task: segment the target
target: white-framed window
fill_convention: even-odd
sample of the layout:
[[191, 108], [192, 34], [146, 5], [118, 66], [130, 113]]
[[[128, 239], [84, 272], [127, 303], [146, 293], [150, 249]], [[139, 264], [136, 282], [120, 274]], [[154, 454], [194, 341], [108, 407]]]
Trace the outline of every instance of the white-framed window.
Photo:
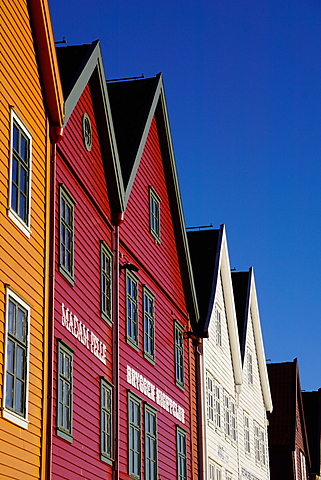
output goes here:
[[226, 480], [232, 480], [232, 473], [228, 471], [226, 471], [226, 475], [225, 476]]
[[307, 480], [306, 463], [305, 455], [300, 451], [300, 456], [301, 474], [301, 480]]
[[245, 411], [243, 416], [244, 420], [244, 441], [245, 451], [248, 455], [249, 454], [251, 453], [250, 442], [250, 420], [249, 416]]
[[221, 316], [221, 312], [218, 307], [216, 310], [216, 344], [220, 346], [222, 346], [222, 323]]
[[150, 186], [149, 191], [149, 202], [150, 224], [150, 231], [151, 233], [158, 242], [160, 242], [160, 199], [156, 192]]
[[18, 116], [12, 109], [11, 112], [10, 150], [9, 208], [8, 215], [19, 228], [29, 237], [31, 233], [30, 226], [31, 196], [32, 150], [32, 136]]
[[221, 429], [222, 424], [221, 411], [221, 388], [220, 386], [216, 381], [214, 386], [215, 410], [215, 424], [216, 428]]
[[253, 384], [253, 356], [251, 351], [248, 351], [247, 354], [247, 364], [248, 382], [249, 384]]
[[206, 391], [207, 395], [207, 418], [209, 423], [213, 423], [214, 421], [214, 380], [212, 375], [208, 372], [207, 373], [207, 387]]
[[254, 438], [255, 456], [255, 461], [263, 466], [265, 466], [266, 462], [266, 453], [265, 438], [264, 429], [259, 425], [255, 422], [254, 423]]
[[222, 467], [215, 462], [209, 459], [208, 465], [209, 475], [209, 480], [223, 480], [223, 471]]
[[234, 399], [226, 392], [224, 392], [224, 406], [225, 414], [224, 412], [225, 422], [225, 433], [231, 440], [236, 441], [236, 408]]
[[11, 289], [7, 288], [6, 297], [6, 318], [5, 347], [4, 370], [5, 370], [3, 404], [3, 417], [9, 420], [23, 428], [28, 428], [28, 395], [29, 373], [30, 326], [30, 306], [15, 293]]
[[64, 185], [60, 185], [59, 194], [59, 270], [72, 285], [74, 284], [74, 209], [75, 201], [67, 190]]

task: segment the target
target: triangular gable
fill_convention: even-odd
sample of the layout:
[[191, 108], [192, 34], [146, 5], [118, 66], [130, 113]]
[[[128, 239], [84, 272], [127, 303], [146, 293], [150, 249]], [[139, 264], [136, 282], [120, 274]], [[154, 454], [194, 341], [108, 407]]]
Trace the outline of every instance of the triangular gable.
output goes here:
[[106, 179], [109, 186], [109, 194], [111, 197], [111, 204], [115, 213], [124, 212], [124, 190], [115, 136], [110, 107], [102, 58], [99, 41], [96, 41], [89, 45], [62, 47], [57, 48], [57, 52], [65, 99], [65, 117], [64, 126], [67, 123], [80, 97], [89, 81], [93, 81], [95, 88], [95, 94], [97, 98], [96, 105], [97, 113], [99, 116], [100, 138], [103, 148], [109, 148], [111, 151], [112, 162], [106, 162]]
[[[123, 82], [116, 84], [108, 84], [108, 89], [111, 100], [111, 112], [115, 121], [114, 125], [117, 143], [119, 141], [118, 151], [122, 153], [119, 157], [121, 168], [124, 175], [125, 204], [124, 209], [125, 210], [138, 169], [153, 118], [155, 117], [159, 133], [160, 143], [169, 198], [179, 259], [188, 308], [192, 323], [198, 322], [198, 310], [185, 229], [185, 224], [171, 136], [162, 76], [160, 73], [155, 78]], [[126, 142], [127, 137], [130, 144], [121, 147], [119, 143]]]
[[307, 457], [307, 465], [310, 465], [310, 458], [308, 441], [301, 390], [299, 372], [297, 358], [293, 362], [273, 363], [267, 365], [268, 373], [275, 407], [273, 412], [269, 417], [270, 424], [269, 431], [269, 442], [271, 446], [280, 446], [289, 445], [293, 452], [296, 447], [296, 437], [298, 433], [297, 410], [297, 403], [299, 412], [303, 443]]
[[[193, 270], [198, 273], [195, 279], [197, 282], [197, 289], [199, 293], [204, 288], [206, 292], [206, 296], [202, 297], [202, 311], [204, 316], [200, 321], [200, 329], [197, 330], [200, 337], [208, 337], [209, 327], [215, 302], [215, 298], [219, 280], [222, 279], [222, 285], [224, 296], [232, 358], [235, 384], [239, 386], [242, 384], [242, 373], [238, 331], [234, 300], [226, 235], [225, 226], [221, 225], [217, 238], [215, 233], [211, 234], [206, 234], [202, 231], [188, 232], [188, 236], [191, 247], [191, 254]], [[199, 263], [201, 256], [205, 254], [202, 250], [204, 244], [209, 242], [213, 240], [214, 244], [211, 252], [214, 258], [214, 263], [212, 258], [206, 256], [207, 267], [205, 263], [205, 277], [202, 277]]]
[[[250, 318], [251, 317], [259, 373], [260, 377], [263, 396], [266, 410], [270, 412], [273, 410], [272, 401], [267, 371], [261, 326], [259, 312], [253, 268], [251, 267], [248, 272], [232, 272], [234, 296], [237, 300], [236, 305], [237, 305], [238, 325], [240, 337], [240, 348], [243, 368], [245, 368], [245, 361], [244, 361], [247, 342], [249, 332]], [[245, 295], [245, 298], [241, 298]]]

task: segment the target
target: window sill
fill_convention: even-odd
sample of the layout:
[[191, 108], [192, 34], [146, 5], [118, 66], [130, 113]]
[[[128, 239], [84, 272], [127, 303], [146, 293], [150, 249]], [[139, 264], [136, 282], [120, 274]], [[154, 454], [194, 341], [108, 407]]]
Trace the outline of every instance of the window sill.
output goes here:
[[10, 421], [20, 427], [26, 429], [28, 429], [29, 421], [26, 419], [22, 417], [17, 414], [6, 409], [3, 409], [2, 415], [5, 419]]
[[136, 343], [131, 339], [132, 338], [127, 336], [127, 340], [126, 338], [128, 344], [134, 349], [137, 351], [139, 351], [139, 347], [137, 343]]
[[72, 435], [57, 428], [56, 432], [57, 436], [69, 442], [70, 443], [72, 443], [73, 439], [73, 437]]
[[68, 282], [73, 286], [74, 286], [75, 282], [73, 277], [70, 274], [63, 266], [59, 265], [59, 271]]
[[30, 228], [16, 213], [13, 209], [9, 208], [7, 212], [8, 212], [8, 216], [23, 233], [29, 238], [30, 238], [31, 234], [32, 233]]
[[110, 318], [110, 316], [106, 315], [107, 314], [102, 311], [100, 313], [101, 318], [110, 326], [112, 327], [113, 323]]
[[144, 353], [144, 357], [150, 364], [155, 365], [156, 363], [155, 358], [151, 357], [150, 355], [145, 352]]
[[104, 454], [101, 453], [100, 458], [102, 462], [103, 460], [103, 462], [108, 464], [111, 465], [113, 464], [113, 460], [109, 457], [104, 455]]

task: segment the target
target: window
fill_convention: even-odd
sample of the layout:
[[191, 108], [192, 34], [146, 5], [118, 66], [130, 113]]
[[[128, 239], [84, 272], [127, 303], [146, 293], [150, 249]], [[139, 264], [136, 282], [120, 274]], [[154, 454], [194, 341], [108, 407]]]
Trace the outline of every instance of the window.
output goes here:
[[212, 376], [208, 371], [207, 373], [207, 415], [209, 423], [214, 422], [214, 381]]
[[32, 137], [15, 113], [12, 110], [11, 117], [11, 136], [10, 159], [10, 180], [9, 203], [10, 209], [8, 215], [24, 232], [28, 236], [30, 236], [30, 214], [31, 192], [31, 157]]
[[215, 462], [209, 461], [209, 480], [222, 480], [222, 468], [217, 464]]
[[215, 423], [216, 427], [220, 429], [221, 427], [221, 398], [220, 385], [215, 382], [214, 392], [215, 398]]
[[92, 147], [92, 131], [90, 119], [87, 113], [83, 113], [82, 124], [82, 128], [84, 145], [87, 151], [90, 151]]
[[65, 188], [61, 184], [60, 189], [60, 200], [59, 223], [60, 254], [59, 259], [59, 270], [73, 285], [74, 281], [74, 204], [75, 202]]
[[155, 191], [151, 188], [150, 188], [149, 192], [149, 196], [150, 218], [150, 231], [157, 241], [160, 241], [160, 200], [158, 196]]
[[138, 320], [137, 311], [138, 307], [137, 302], [137, 279], [127, 271], [126, 276], [126, 305], [127, 327], [127, 340], [135, 346], [138, 346]]
[[4, 404], [3, 417], [15, 423], [24, 428], [28, 427], [27, 417], [28, 415], [28, 386], [29, 364], [29, 339], [30, 307], [21, 298], [8, 288], [7, 292], [6, 315], [6, 335], [5, 358], [4, 400]]
[[187, 478], [187, 474], [186, 453], [186, 432], [180, 428], [178, 426], [177, 428], [177, 479], [180, 480], [186, 480]]
[[252, 354], [253, 353], [249, 352], [247, 354], [247, 362], [248, 378], [248, 382], [251, 384], [253, 384], [253, 359]]
[[68, 441], [72, 442], [72, 401], [73, 379], [73, 351], [61, 342], [58, 342], [58, 370], [57, 379], [58, 383], [57, 388], [57, 435]]
[[300, 450], [300, 456], [301, 474], [301, 478], [302, 480], [306, 480], [307, 478], [306, 465], [306, 461], [305, 456]]
[[157, 441], [156, 418], [156, 412], [153, 408], [148, 405], [145, 405], [145, 480], [157, 480]]
[[154, 302], [154, 298], [152, 294], [145, 288], [143, 292], [144, 328], [144, 352], [146, 357], [154, 360]]
[[112, 410], [113, 406], [112, 391], [112, 387], [106, 380], [102, 378], [101, 381], [101, 460], [102, 460], [108, 463], [112, 463], [112, 454], [113, 448], [112, 444], [113, 440], [112, 423]]
[[183, 332], [183, 328], [175, 321], [175, 374], [176, 384], [182, 387], [184, 386], [184, 355]]
[[128, 453], [129, 459], [128, 463], [129, 475], [135, 478], [140, 479], [141, 471], [141, 408], [140, 404], [141, 400], [137, 397], [130, 393], [129, 392], [128, 401]]
[[245, 451], [246, 453], [250, 454], [250, 422], [249, 417], [245, 412], [244, 414], [244, 433]]
[[106, 246], [102, 241], [101, 243], [101, 315], [108, 323], [112, 324], [112, 257], [110, 252]]
[[260, 465], [265, 465], [266, 463], [265, 440], [264, 429], [261, 427], [256, 423], [254, 423], [254, 438], [255, 454], [255, 458], [256, 462], [262, 464]]
[[216, 313], [216, 344], [220, 346], [222, 346], [222, 332], [221, 317], [221, 313], [217, 308]]
[[225, 434], [233, 440], [236, 441], [236, 415], [235, 402], [225, 391], [224, 396], [225, 420]]

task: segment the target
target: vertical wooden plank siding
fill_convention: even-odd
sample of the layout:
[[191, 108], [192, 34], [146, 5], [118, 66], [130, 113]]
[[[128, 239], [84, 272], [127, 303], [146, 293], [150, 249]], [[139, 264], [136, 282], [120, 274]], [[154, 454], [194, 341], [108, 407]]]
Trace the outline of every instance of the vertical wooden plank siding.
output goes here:
[[[126, 336], [126, 308], [125, 285], [126, 274], [123, 270], [120, 277], [120, 419], [120, 478], [124, 480], [131, 478], [128, 474], [128, 433], [127, 392], [131, 391], [142, 399], [142, 413], [145, 402], [157, 409], [157, 436], [158, 478], [169, 480], [177, 479], [176, 448], [176, 430], [178, 426], [186, 431], [187, 478], [192, 479], [191, 451], [191, 394], [190, 361], [192, 356], [190, 340], [184, 338], [184, 388], [177, 387], [175, 379], [174, 332], [175, 320], [186, 330], [190, 330], [174, 231], [157, 126], [156, 118], [153, 119], [126, 209], [124, 222], [120, 230], [120, 250], [122, 263], [131, 262], [139, 268], [139, 272], [135, 274], [138, 280], [138, 347], [134, 348], [128, 344]], [[184, 410], [185, 418], [183, 422], [127, 381], [127, 366], [131, 367]], [[155, 363], [151, 362], [144, 357], [143, 336], [143, 287], [148, 288], [154, 296], [155, 342]], [[149, 187], [152, 187], [160, 199], [160, 243], [151, 235], [149, 223]], [[142, 454], [141, 479], [145, 478], [144, 452], [144, 421], [142, 415]]]
[[[22, 428], [0, 416], [0, 471], [3, 478], [23, 479], [40, 479], [41, 439], [43, 433], [44, 345], [43, 341], [46, 309], [45, 296], [45, 268], [47, 264], [45, 254], [46, 220], [48, 167], [49, 163], [48, 148], [48, 124], [45, 112], [42, 89], [39, 78], [38, 68], [27, 3], [23, 0], [16, 0], [12, 2], [0, 2], [1, 26], [1, 38], [0, 135], [0, 304], [0, 400], [3, 404], [5, 317], [6, 286], [10, 286], [31, 308], [30, 327], [30, 365], [28, 413], [28, 428]], [[9, 186], [10, 117], [12, 107], [32, 136], [31, 228], [30, 239], [14, 224], [7, 214]]]
[[[103, 163], [90, 89], [87, 85], [76, 106], [66, 126], [63, 139], [58, 148], [57, 163], [56, 232], [55, 334], [54, 400], [53, 437], [53, 478], [57, 480], [79, 478], [94, 480], [98, 478], [111, 478], [111, 466], [101, 460], [100, 455], [100, 378], [104, 377], [107, 381], [112, 382], [112, 327], [100, 316], [100, 242], [104, 241], [112, 252], [112, 228], [109, 220], [110, 210], [107, 188], [105, 182]], [[56, 435], [57, 417], [57, 340], [61, 340], [73, 350], [73, 402], [72, 441], [70, 442]], [[75, 201], [74, 210], [74, 286], [58, 271], [59, 259], [59, 187], [62, 183]], [[80, 342], [62, 323], [62, 304], [86, 326], [107, 348], [106, 365], [91, 352], [89, 332], [89, 349]], [[93, 144], [90, 153], [85, 148], [82, 136], [82, 117], [85, 112], [89, 115], [93, 134]]]

